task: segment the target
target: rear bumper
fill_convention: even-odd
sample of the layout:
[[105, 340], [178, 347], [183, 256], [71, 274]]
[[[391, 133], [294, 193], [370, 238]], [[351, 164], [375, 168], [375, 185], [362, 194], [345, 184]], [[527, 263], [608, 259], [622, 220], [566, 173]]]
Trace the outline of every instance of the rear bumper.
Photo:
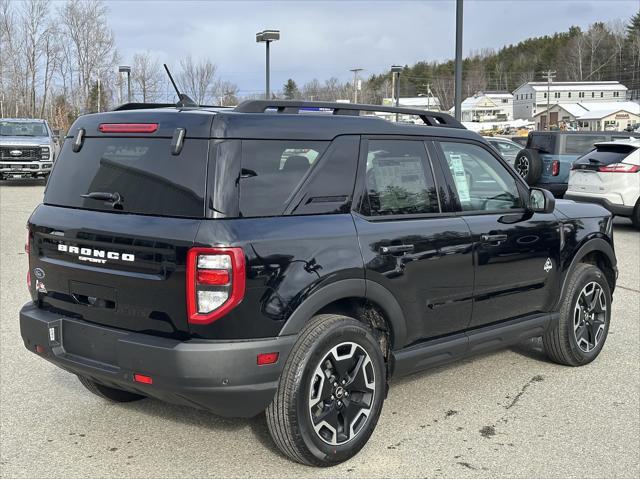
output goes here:
[[[85, 376], [105, 385], [142, 394], [168, 402], [205, 409], [224, 417], [251, 417], [263, 411], [273, 399], [284, 363], [297, 337], [289, 336], [249, 341], [223, 341], [193, 340], [184, 342], [100, 326], [42, 310], [30, 302], [20, 310], [20, 330], [26, 348], [35, 352], [38, 345], [45, 349], [39, 356], [72, 373]], [[257, 354], [279, 352], [279, 359], [274, 365], [257, 366]], [[142, 384], [132, 381], [135, 372], [153, 378], [153, 385]]]
[[11, 162], [0, 162], [0, 173], [4, 176], [18, 175], [25, 176], [41, 176], [50, 173], [53, 166], [53, 161], [31, 161], [27, 162], [13, 161]]
[[614, 203], [605, 197], [597, 195], [592, 195], [581, 193], [569, 192], [565, 194], [564, 198], [578, 202], [582, 202], [598, 204], [602, 206], [612, 213], [613, 215], [629, 217], [633, 214], [634, 207]]

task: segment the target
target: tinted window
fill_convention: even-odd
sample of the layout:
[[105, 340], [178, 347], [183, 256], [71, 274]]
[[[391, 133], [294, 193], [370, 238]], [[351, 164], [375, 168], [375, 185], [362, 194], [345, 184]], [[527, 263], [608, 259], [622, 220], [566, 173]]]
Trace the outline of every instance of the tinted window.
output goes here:
[[369, 140], [368, 145], [366, 172], [366, 189], [367, 195], [363, 213], [370, 216], [387, 215], [429, 213], [436, 213], [440, 211], [438, 202], [438, 198], [424, 143], [420, 141], [402, 140]]
[[293, 214], [322, 214], [348, 212], [351, 206], [351, 199], [353, 191], [358, 160], [359, 136], [343, 136], [335, 139], [319, 161], [318, 165], [311, 174], [302, 191], [291, 210]]
[[[44, 202], [48, 204], [88, 209], [110, 211], [118, 210], [131, 213], [173, 216], [202, 217], [204, 213], [204, 198], [208, 144], [207, 140], [186, 139], [180, 155], [175, 156], [170, 153], [170, 139], [111, 138], [86, 138], [80, 152], [72, 152], [72, 139], [67, 140], [52, 172], [45, 194]], [[81, 197], [91, 192], [118, 193], [122, 200], [120, 204], [115, 206], [105, 201]]]
[[577, 163], [582, 164], [608, 165], [614, 163], [622, 162], [628, 156], [638, 148], [630, 145], [619, 144], [621, 145], [601, 145], [592, 151], [586, 154], [575, 162]]
[[606, 141], [609, 139], [604, 136], [588, 135], [566, 135], [564, 153], [567, 154], [573, 154], [582, 155], [584, 154], [593, 148], [595, 143]]
[[266, 216], [280, 215], [300, 183], [316, 160], [327, 147], [328, 142], [322, 141], [274, 140], [244, 140], [242, 144], [242, 169], [240, 183], [240, 214], [245, 217]]
[[548, 153], [552, 154], [555, 150], [556, 136], [552, 134], [530, 134], [528, 138], [528, 144], [527, 148], [534, 149], [544, 153]]
[[454, 183], [461, 206], [464, 211], [506, 210], [521, 207], [522, 205], [515, 179], [511, 176], [506, 168], [492, 155], [487, 151], [479, 146], [467, 143], [441, 142], [440, 144], [453, 178]]

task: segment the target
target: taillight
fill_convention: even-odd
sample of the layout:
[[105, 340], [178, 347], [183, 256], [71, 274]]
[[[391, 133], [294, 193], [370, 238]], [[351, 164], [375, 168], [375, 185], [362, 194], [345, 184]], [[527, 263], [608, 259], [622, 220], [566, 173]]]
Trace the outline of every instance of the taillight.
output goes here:
[[101, 123], [98, 128], [100, 132], [105, 133], [153, 133], [157, 131], [158, 127], [158, 123]]
[[558, 175], [560, 171], [560, 163], [558, 160], [554, 160], [552, 163], [552, 176], [558, 176]]
[[241, 302], [244, 296], [246, 279], [244, 251], [240, 247], [202, 248], [198, 247], [189, 249], [187, 256], [186, 280], [187, 308], [189, 322], [193, 324], [205, 324], [213, 322], [226, 314]]
[[604, 166], [600, 166], [598, 169], [599, 172], [605, 172], [626, 173], [634, 173], [640, 171], [640, 166], [636, 165], [629, 164], [623, 163], [615, 163]]

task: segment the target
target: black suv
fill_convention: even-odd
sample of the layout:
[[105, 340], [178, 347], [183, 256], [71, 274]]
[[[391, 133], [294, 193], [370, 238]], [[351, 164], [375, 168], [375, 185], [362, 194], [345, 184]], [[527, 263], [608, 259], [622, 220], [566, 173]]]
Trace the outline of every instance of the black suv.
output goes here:
[[[234, 109], [124, 106], [113, 112], [83, 116], [71, 127], [43, 198], [28, 222], [29, 288], [32, 299], [20, 312], [21, 332], [26, 348], [77, 376], [90, 392], [114, 401], [133, 401], [147, 396], [208, 410], [223, 416], [254, 416], [264, 411], [275, 443], [289, 458], [309, 465], [328, 466], [349, 459], [364, 446], [376, 426], [391, 378], [541, 335], [548, 356], [558, 363], [575, 366], [590, 363], [600, 352], [607, 336], [617, 272], [610, 213], [596, 205], [557, 201], [546, 191], [529, 187], [486, 141], [445, 114], [380, 106], [274, 101], [248, 101]], [[368, 114], [376, 110], [418, 116], [425, 124], [394, 123]]]

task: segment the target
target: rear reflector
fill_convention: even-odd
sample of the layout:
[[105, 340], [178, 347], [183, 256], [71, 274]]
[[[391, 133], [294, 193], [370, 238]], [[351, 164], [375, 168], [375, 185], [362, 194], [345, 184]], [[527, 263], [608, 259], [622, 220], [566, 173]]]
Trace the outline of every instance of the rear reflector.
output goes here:
[[554, 160], [552, 163], [552, 176], [558, 176], [559, 174], [560, 168], [560, 164], [558, 160]]
[[104, 123], [99, 125], [99, 131], [103, 133], [153, 133], [157, 131], [158, 127], [158, 123]]
[[272, 364], [277, 362], [279, 356], [279, 352], [272, 352], [270, 353], [266, 353], [258, 354], [257, 359], [257, 364], [260, 365], [265, 365]]
[[635, 173], [640, 171], [640, 166], [636, 165], [629, 164], [623, 163], [614, 163], [606, 166], [602, 166], [598, 168], [598, 172], [605, 172], [626, 173]]
[[139, 383], [148, 384], [152, 384], [153, 382], [152, 378], [149, 376], [144, 375], [140, 374], [134, 374], [134, 381]]
[[35, 349], [37, 354], [42, 354], [47, 350], [42, 346], [40, 345], [36, 345]]

